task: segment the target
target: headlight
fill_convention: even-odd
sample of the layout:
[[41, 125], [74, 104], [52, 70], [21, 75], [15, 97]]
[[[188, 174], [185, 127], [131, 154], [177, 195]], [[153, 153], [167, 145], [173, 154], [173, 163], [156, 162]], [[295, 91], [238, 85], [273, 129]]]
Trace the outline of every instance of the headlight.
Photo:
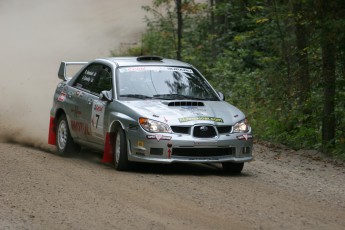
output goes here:
[[145, 130], [149, 132], [158, 133], [170, 133], [171, 131], [170, 126], [165, 123], [153, 120], [146, 118], [141, 118], [143, 117], [139, 118], [139, 123], [141, 127]]
[[248, 120], [246, 119], [243, 120], [238, 122], [233, 126], [233, 132], [247, 132], [249, 131], [249, 127]]

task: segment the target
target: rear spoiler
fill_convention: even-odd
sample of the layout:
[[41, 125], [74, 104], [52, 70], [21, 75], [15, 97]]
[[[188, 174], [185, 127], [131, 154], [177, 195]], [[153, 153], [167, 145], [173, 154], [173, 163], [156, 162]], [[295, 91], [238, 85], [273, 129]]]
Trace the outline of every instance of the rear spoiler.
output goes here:
[[89, 62], [61, 62], [58, 73], [58, 77], [63, 80], [67, 81], [71, 79], [72, 77], [67, 76], [67, 74], [66, 70], [68, 65], [85, 65]]

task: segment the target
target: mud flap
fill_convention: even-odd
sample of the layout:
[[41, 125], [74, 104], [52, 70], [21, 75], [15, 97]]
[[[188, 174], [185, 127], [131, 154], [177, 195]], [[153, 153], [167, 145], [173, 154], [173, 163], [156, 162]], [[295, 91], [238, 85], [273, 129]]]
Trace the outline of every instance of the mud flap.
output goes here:
[[55, 119], [54, 117], [50, 117], [49, 133], [48, 136], [48, 144], [55, 145], [56, 145], [56, 134], [55, 123]]
[[115, 132], [108, 132], [106, 135], [105, 145], [104, 148], [104, 152], [102, 162], [104, 163], [108, 163], [113, 162], [114, 158], [114, 154], [115, 140]]

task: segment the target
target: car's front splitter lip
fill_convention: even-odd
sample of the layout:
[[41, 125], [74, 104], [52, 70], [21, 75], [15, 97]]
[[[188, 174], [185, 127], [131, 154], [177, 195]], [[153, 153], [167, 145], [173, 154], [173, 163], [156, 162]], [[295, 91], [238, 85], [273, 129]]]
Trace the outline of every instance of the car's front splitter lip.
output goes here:
[[253, 156], [240, 157], [230, 156], [222, 156], [202, 157], [191, 157], [171, 156], [173, 157], [167, 159], [165, 158], [157, 158], [150, 156], [150, 157], [135, 155], [131, 155], [127, 158], [131, 161], [139, 162], [154, 163], [167, 163], [167, 164], [176, 162], [185, 163], [213, 163], [230, 162], [234, 162], [238, 163], [247, 162], [253, 160]]

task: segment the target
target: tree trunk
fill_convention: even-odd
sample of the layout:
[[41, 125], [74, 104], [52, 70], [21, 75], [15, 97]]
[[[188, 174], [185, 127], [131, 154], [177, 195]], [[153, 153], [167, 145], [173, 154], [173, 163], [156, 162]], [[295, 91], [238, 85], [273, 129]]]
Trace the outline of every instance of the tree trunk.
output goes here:
[[293, 3], [293, 10], [295, 22], [295, 32], [297, 52], [296, 55], [298, 63], [297, 72], [296, 70], [297, 85], [298, 89], [297, 90], [299, 102], [302, 107], [309, 96], [310, 90], [309, 64], [308, 59], [308, 53], [307, 48], [308, 42], [307, 38], [308, 34], [305, 26], [303, 23], [304, 19], [305, 21], [302, 4], [299, 0], [295, 0]]
[[335, 83], [335, 47], [331, 40], [328, 42], [324, 42], [327, 44], [322, 44], [322, 60], [323, 64], [322, 75], [324, 83], [324, 106], [323, 110], [322, 131], [322, 138], [324, 145], [329, 145], [334, 146], [335, 142]]
[[177, 56], [177, 60], [181, 60], [182, 40], [182, 29], [183, 25], [182, 12], [182, 0], [176, 0], [177, 19]]
[[215, 26], [215, 5], [214, 1], [216, 0], [210, 0], [210, 5], [211, 9], [210, 14], [210, 21], [211, 19], [210, 25], [210, 29], [209, 29], [211, 36], [211, 52], [212, 60], [215, 61], [216, 59], [217, 53], [218, 53], [216, 49], [215, 40], [216, 33]]
[[336, 63], [336, 49], [335, 42], [336, 34], [330, 23], [332, 19], [333, 12], [332, 12], [335, 5], [329, 4], [329, 2], [325, 0], [321, 0], [320, 8], [320, 14], [324, 20], [321, 26], [321, 38], [322, 60], [322, 76], [324, 84], [324, 105], [323, 109], [322, 130], [322, 142], [325, 151], [330, 147], [335, 147], [335, 88], [336, 77], [335, 73]]

